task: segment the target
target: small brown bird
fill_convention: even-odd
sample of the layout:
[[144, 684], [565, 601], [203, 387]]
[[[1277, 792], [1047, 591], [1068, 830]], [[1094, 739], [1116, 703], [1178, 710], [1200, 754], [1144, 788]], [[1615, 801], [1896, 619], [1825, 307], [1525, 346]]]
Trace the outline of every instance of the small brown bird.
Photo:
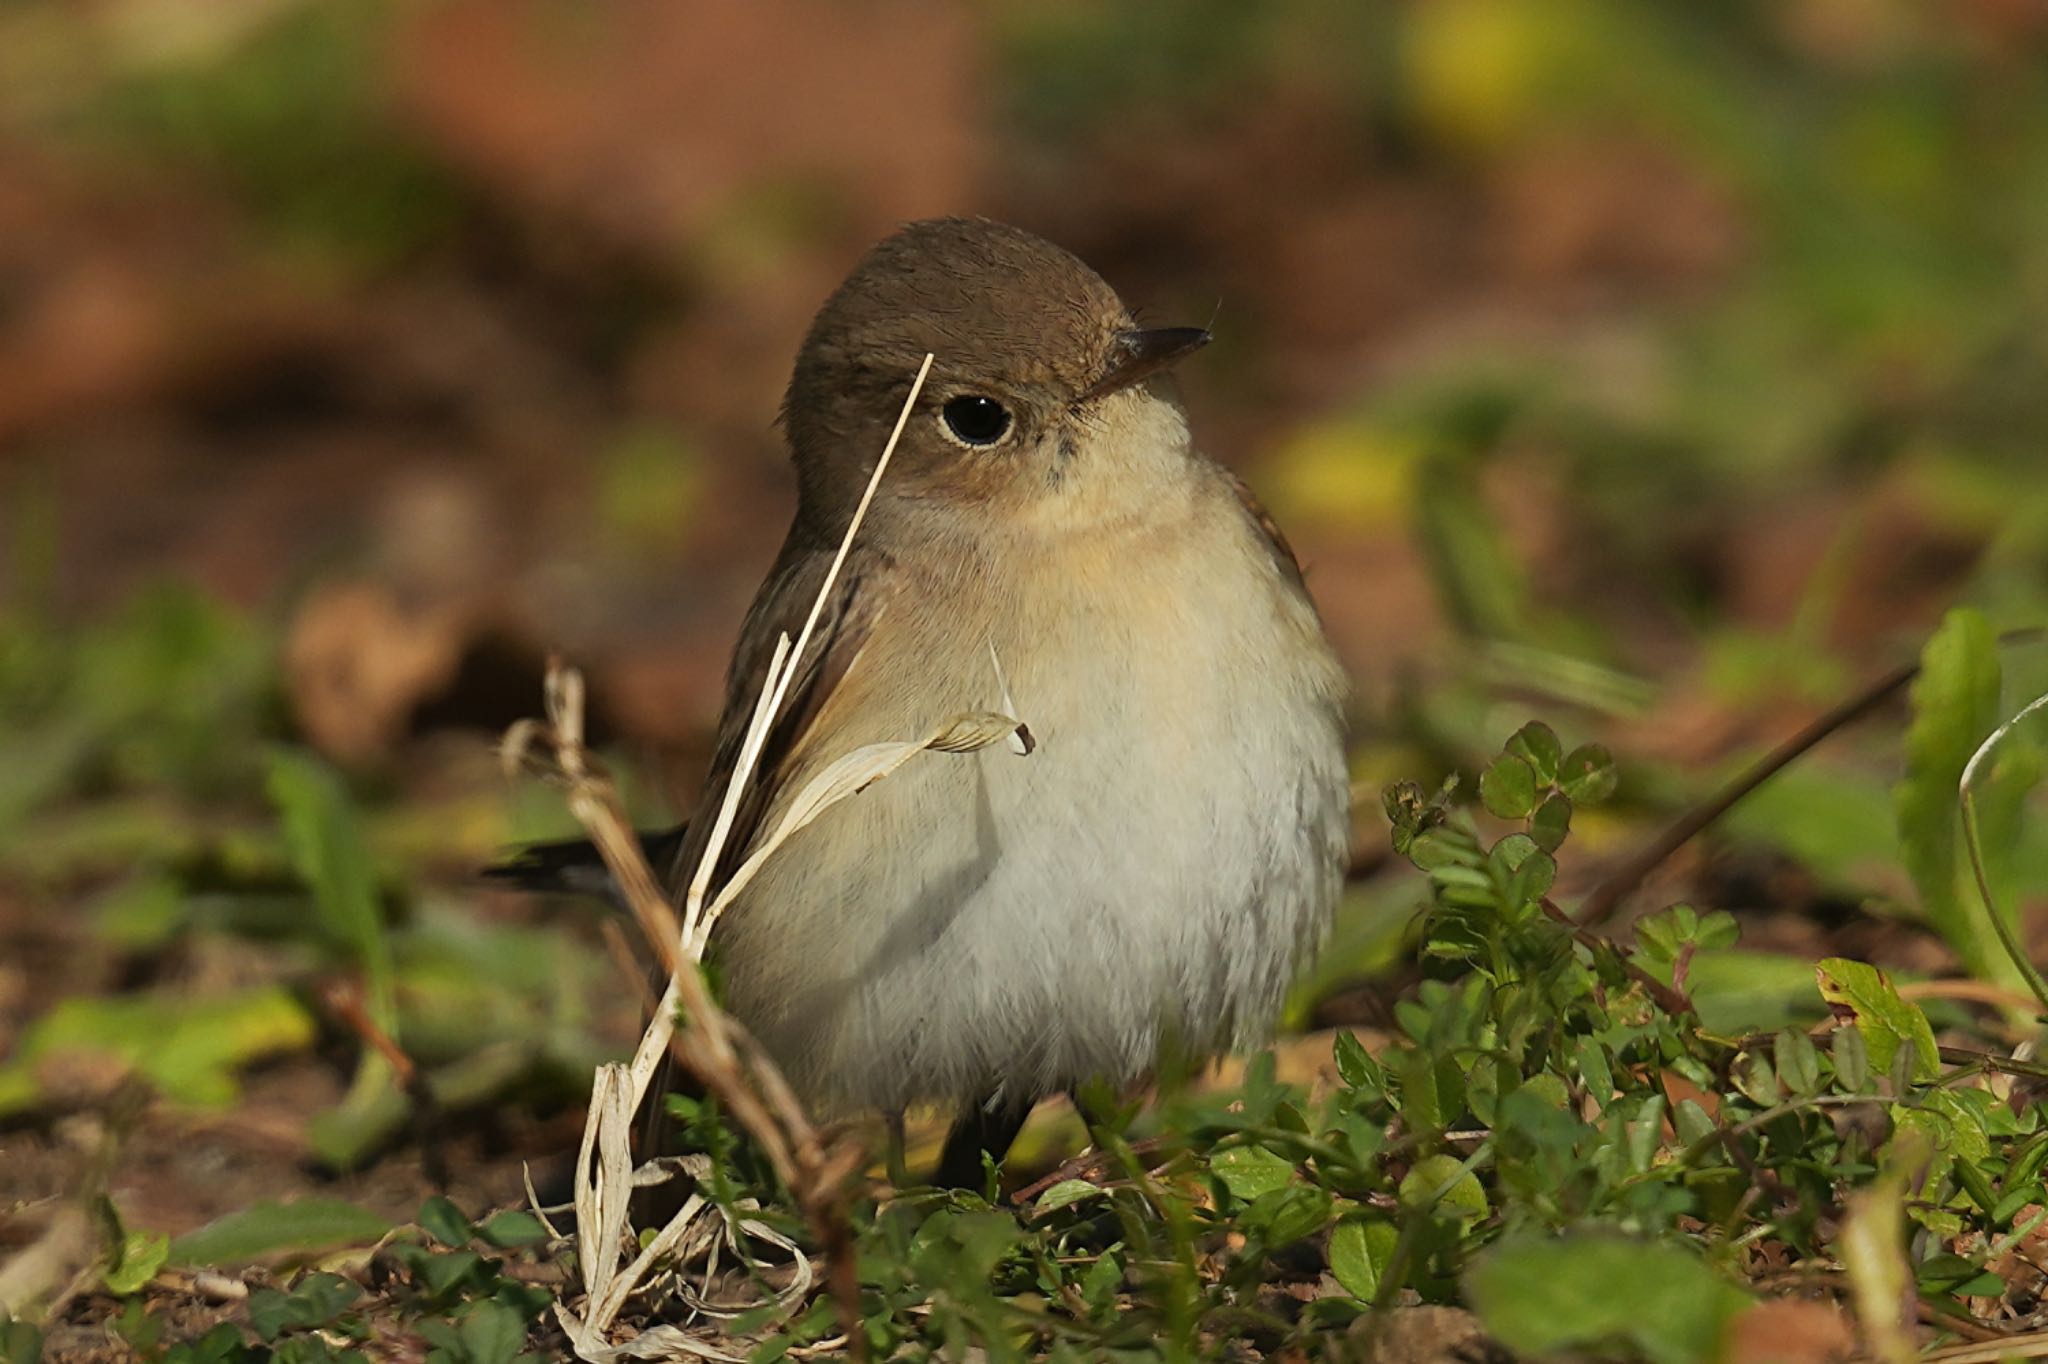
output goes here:
[[[937, 358], [772, 729], [717, 875], [721, 881], [818, 769], [860, 745], [918, 737], [961, 710], [1006, 710], [1027, 722], [1035, 750], [924, 757], [824, 815], [777, 851], [724, 915], [711, 942], [731, 1011], [766, 1045], [804, 1100], [822, 1115], [939, 1100], [961, 1109], [938, 1174], [943, 1183], [979, 1184], [983, 1151], [1000, 1158], [1036, 1100], [1090, 1081], [1140, 1078], [1168, 1043], [1198, 1053], [1256, 1043], [1327, 921], [1340, 889], [1348, 810], [1342, 710], [1346, 686], [1287, 544], [1238, 479], [1197, 453], [1164, 371], [1210, 339], [1200, 328], [1141, 328], [1105, 281], [1068, 253], [1026, 232], [987, 220], [915, 222], [874, 247], [820, 310], [799, 353], [781, 416], [800, 481], [795, 523], [746, 620], [732, 663], [714, 763], [698, 812], [717, 810], [778, 634], [798, 633], [926, 352]], [[711, 819], [656, 839], [678, 892], [696, 866]], [[512, 865], [516, 879], [562, 882], [572, 857], [556, 847]]]

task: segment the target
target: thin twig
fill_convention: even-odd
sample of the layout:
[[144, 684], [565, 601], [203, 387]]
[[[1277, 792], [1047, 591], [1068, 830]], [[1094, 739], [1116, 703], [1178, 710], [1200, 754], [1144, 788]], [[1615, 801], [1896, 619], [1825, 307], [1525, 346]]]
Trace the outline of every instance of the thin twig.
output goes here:
[[1922, 1356], [1923, 1364], [1997, 1364], [2001, 1360], [2026, 1359], [2048, 1357], [2048, 1331], [2038, 1331], [2027, 1334], [2003, 1336], [1994, 1341], [1942, 1348], [1928, 1352]]
[[1893, 669], [1850, 698], [1826, 712], [1733, 778], [1711, 797], [1687, 810], [1594, 888], [1578, 908], [1575, 922], [1584, 927], [1600, 926], [1657, 867], [1762, 784], [1838, 730], [1876, 709], [1910, 683], [1919, 671], [1917, 663]]
[[436, 1191], [447, 1191], [452, 1181], [443, 1141], [445, 1121], [429, 1080], [388, 1031], [378, 1024], [364, 996], [360, 981], [351, 977], [326, 981], [319, 990], [319, 997], [327, 1010], [386, 1060], [408, 1101], [421, 1156], [422, 1171]]
[[[1860, 692], [1833, 707], [1736, 776], [1705, 801], [1687, 810], [1593, 889], [1579, 907], [1575, 921], [1588, 928], [1605, 922], [1659, 865], [1761, 785], [1838, 730], [1867, 715], [1906, 687], [1919, 673], [1918, 663], [1900, 666], [1882, 675]], [[2034, 627], [2004, 632], [1997, 640], [2000, 646], [2036, 643], [2048, 635], [2048, 629]]]
[[[1009, 1201], [1020, 1206], [1031, 1201], [1055, 1185], [1070, 1179], [1082, 1179], [1096, 1183], [1111, 1173], [1108, 1167], [1118, 1159], [1117, 1153], [1094, 1148], [1064, 1162], [1040, 1178], [1010, 1194]], [[1134, 1155], [1148, 1154], [1166, 1145], [1168, 1137], [1161, 1135], [1142, 1139], [1128, 1144], [1128, 1151]]]
[[[1693, 1003], [1683, 991], [1665, 984], [1639, 965], [1616, 952], [1622, 970], [1645, 991], [1662, 1010], [1674, 1016], [1688, 1015], [1695, 1011]], [[1614, 948], [1612, 943], [1573, 921], [1569, 915], [1546, 896], [1539, 902], [1545, 915], [1571, 932], [1575, 942], [1591, 951]]]

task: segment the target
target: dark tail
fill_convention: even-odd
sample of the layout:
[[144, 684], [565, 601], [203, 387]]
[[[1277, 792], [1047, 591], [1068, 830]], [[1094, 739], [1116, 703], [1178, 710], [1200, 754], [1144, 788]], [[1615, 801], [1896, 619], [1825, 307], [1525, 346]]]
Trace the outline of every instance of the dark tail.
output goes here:
[[[590, 896], [618, 902], [618, 891], [595, 846], [587, 840], [568, 840], [524, 846], [507, 860], [484, 869], [482, 877], [528, 891]], [[658, 879], [665, 878], [683, 843], [688, 826], [684, 824], [667, 830], [643, 831], [638, 834], [643, 853]]]

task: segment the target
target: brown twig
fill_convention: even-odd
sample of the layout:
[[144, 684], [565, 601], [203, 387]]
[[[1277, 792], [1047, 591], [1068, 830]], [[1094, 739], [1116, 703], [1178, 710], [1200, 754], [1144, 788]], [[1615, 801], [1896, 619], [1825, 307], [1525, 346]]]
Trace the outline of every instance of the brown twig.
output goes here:
[[[1820, 716], [1737, 775], [1711, 797], [1686, 811], [1595, 887], [1579, 907], [1575, 922], [1589, 928], [1604, 923], [1659, 865], [1761, 785], [1838, 730], [1867, 715], [1906, 687], [1919, 673], [1918, 663], [1897, 666]], [[2048, 633], [2044, 628], [2028, 628], [2004, 632], [1997, 641], [2002, 646], [2040, 642]]]
[[367, 1045], [384, 1057], [410, 1104], [424, 1174], [437, 1192], [445, 1192], [453, 1182], [442, 1139], [446, 1124], [430, 1083], [405, 1050], [371, 1016], [359, 980], [352, 977], [328, 980], [317, 991], [324, 1007]]
[[1595, 887], [1578, 908], [1576, 923], [1591, 928], [1605, 922], [1621, 904], [1658, 866], [1762, 784], [1838, 730], [1880, 706], [1911, 682], [1918, 672], [1917, 664], [1898, 666], [1819, 717], [1737, 775], [1711, 797], [1687, 810]]
[[[1629, 978], [1639, 984], [1661, 1009], [1675, 1016], [1695, 1012], [1690, 998], [1675, 987], [1666, 985], [1644, 969], [1625, 957], [1619, 957], [1620, 965]], [[1569, 915], [1546, 896], [1540, 903], [1546, 916], [1570, 930], [1575, 941], [1590, 950], [1613, 947], [1611, 943], [1574, 922]]]
[[2001, 1332], [1974, 1318], [1966, 1316], [1923, 1299], [1917, 1299], [1917, 1316], [1922, 1324], [1948, 1331], [1972, 1342], [1983, 1343], [2008, 1339], [2011, 1333]]
[[[1060, 1182], [1078, 1178], [1096, 1182], [1111, 1172], [1108, 1168], [1117, 1158], [1114, 1153], [1098, 1149], [1084, 1152], [1064, 1162], [1039, 1179], [1013, 1192], [1009, 1197], [1011, 1202], [1020, 1205], [1028, 1202]], [[1166, 1136], [1158, 1135], [1130, 1143], [1129, 1150], [1134, 1155], [1147, 1154], [1164, 1146], [1167, 1140]]]

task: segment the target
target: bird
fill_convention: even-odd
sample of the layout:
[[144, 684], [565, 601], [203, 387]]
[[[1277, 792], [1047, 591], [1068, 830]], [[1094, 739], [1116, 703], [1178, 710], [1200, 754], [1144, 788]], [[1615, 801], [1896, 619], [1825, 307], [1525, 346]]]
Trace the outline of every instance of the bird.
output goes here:
[[[926, 355], [931, 367], [770, 729], [711, 884], [720, 885], [812, 776], [858, 746], [915, 738], [961, 711], [1001, 711], [1026, 725], [1033, 743], [921, 758], [826, 812], [777, 849], [718, 922], [709, 945], [728, 1011], [754, 1034], [817, 1118], [944, 1104], [956, 1115], [932, 1182], [974, 1188], [1006, 1153], [1035, 1102], [1094, 1083], [1138, 1084], [1167, 1052], [1206, 1056], [1265, 1040], [1287, 988], [1325, 933], [1341, 890], [1347, 845], [1346, 680], [1288, 542], [1241, 480], [1195, 447], [1171, 371], [1211, 339], [1206, 328], [1143, 326], [1099, 274], [1061, 247], [1022, 229], [979, 217], [912, 221], [872, 247], [817, 312], [798, 353], [779, 417], [798, 482], [794, 520], [740, 630], [698, 818], [645, 839], [678, 894], [697, 868], [779, 636], [799, 634]], [[540, 889], [599, 885], [595, 852], [567, 844], [538, 847], [500, 872]]]

